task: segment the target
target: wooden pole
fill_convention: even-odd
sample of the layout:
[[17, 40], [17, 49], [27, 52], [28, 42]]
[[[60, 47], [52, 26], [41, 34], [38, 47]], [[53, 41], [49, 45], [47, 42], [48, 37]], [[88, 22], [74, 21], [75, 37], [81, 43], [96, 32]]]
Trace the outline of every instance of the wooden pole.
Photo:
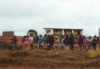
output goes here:
[[99, 50], [100, 48], [100, 27], [99, 29]]
[[99, 50], [100, 48], [100, 27], [99, 29]]

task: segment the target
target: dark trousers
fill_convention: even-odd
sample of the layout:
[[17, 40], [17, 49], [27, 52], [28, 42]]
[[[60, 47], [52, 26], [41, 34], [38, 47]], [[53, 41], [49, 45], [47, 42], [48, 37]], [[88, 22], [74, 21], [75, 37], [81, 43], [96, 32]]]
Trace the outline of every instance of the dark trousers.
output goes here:
[[82, 44], [79, 44], [79, 49], [82, 50]]
[[74, 43], [70, 43], [70, 50], [74, 50]]
[[33, 44], [30, 44], [30, 48], [33, 49]]
[[49, 48], [53, 50], [53, 43], [50, 43], [50, 45], [51, 47]]
[[93, 49], [96, 50], [96, 44], [93, 44]]

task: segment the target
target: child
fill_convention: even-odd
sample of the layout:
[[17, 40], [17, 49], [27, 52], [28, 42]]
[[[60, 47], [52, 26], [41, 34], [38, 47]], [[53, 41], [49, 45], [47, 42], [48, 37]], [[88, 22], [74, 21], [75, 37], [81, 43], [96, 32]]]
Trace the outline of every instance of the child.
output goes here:
[[39, 37], [39, 49], [43, 49], [42, 42], [43, 42], [43, 38], [41, 34]]
[[62, 38], [60, 44], [61, 47], [60, 47], [62, 51], [64, 48], [64, 38]]
[[29, 45], [29, 40], [27, 35], [25, 38], [24, 45], [27, 46]]
[[92, 40], [91, 36], [89, 36], [88, 41], [88, 49], [91, 49], [92, 47]]
[[69, 38], [67, 34], [64, 39], [65, 49], [68, 50], [69, 50], [69, 45], [70, 47], [69, 42]]
[[23, 37], [19, 40], [19, 44], [21, 47], [24, 46], [25, 38], [25, 36]]
[[17, 49], [18, 48], [17, 43], [18, 40], [16, 36], [12, 36], [14, 37], [10, 40], [12, 40], [12, 45], [13, 49]]
[[78, 40], [77, 36], [74, 40], [74, 50], [79, 50]]
[[58, 44], [59, 40], [58, 42], [58, 36], [56, 36], [55, 41], [55, 50], [59, 49], [58, 48]]
[[85, 36], [83, 36], [83, 49], [87, 50], [86, 49], [87, 43], [87, 40]]
[[93, 49], [96, 50], [97, 40], [97, 39], [96, 35], [95, 35], [92, 41]]
[[45, 34], [43, 38], [43, 42], [44, 44], [43, 49], [46, 50], [47, 50], [48, 42], [48, 38], [46, 34]]
[[33, 49], [34, 44], [33, 46], [34, 43], [33, 40], [34, 42], [34, 36], [32, 34], [29, 38], [30, 49]]
[[37, 34], [34, 38], [33, 43], [34, 41], [34, 48], [37, 49], [38, 47], [38, 38]]

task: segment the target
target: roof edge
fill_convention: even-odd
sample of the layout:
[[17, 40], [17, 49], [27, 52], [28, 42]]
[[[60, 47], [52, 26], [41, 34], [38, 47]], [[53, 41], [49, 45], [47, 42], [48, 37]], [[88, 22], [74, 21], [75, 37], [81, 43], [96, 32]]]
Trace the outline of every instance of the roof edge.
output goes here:
[[63, 29], [74, 30], [84, 30], [80, 28], [43, 28], [46, 29]]

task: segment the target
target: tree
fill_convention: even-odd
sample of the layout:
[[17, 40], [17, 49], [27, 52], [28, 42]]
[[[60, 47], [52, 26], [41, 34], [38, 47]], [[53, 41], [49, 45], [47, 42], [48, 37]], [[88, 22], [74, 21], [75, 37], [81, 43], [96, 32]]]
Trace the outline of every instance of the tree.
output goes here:
[[36, 35], [37, 35], [37, 31], [32, 29], [31, 29], [27, 32], [34, 32], [35, 34]]

